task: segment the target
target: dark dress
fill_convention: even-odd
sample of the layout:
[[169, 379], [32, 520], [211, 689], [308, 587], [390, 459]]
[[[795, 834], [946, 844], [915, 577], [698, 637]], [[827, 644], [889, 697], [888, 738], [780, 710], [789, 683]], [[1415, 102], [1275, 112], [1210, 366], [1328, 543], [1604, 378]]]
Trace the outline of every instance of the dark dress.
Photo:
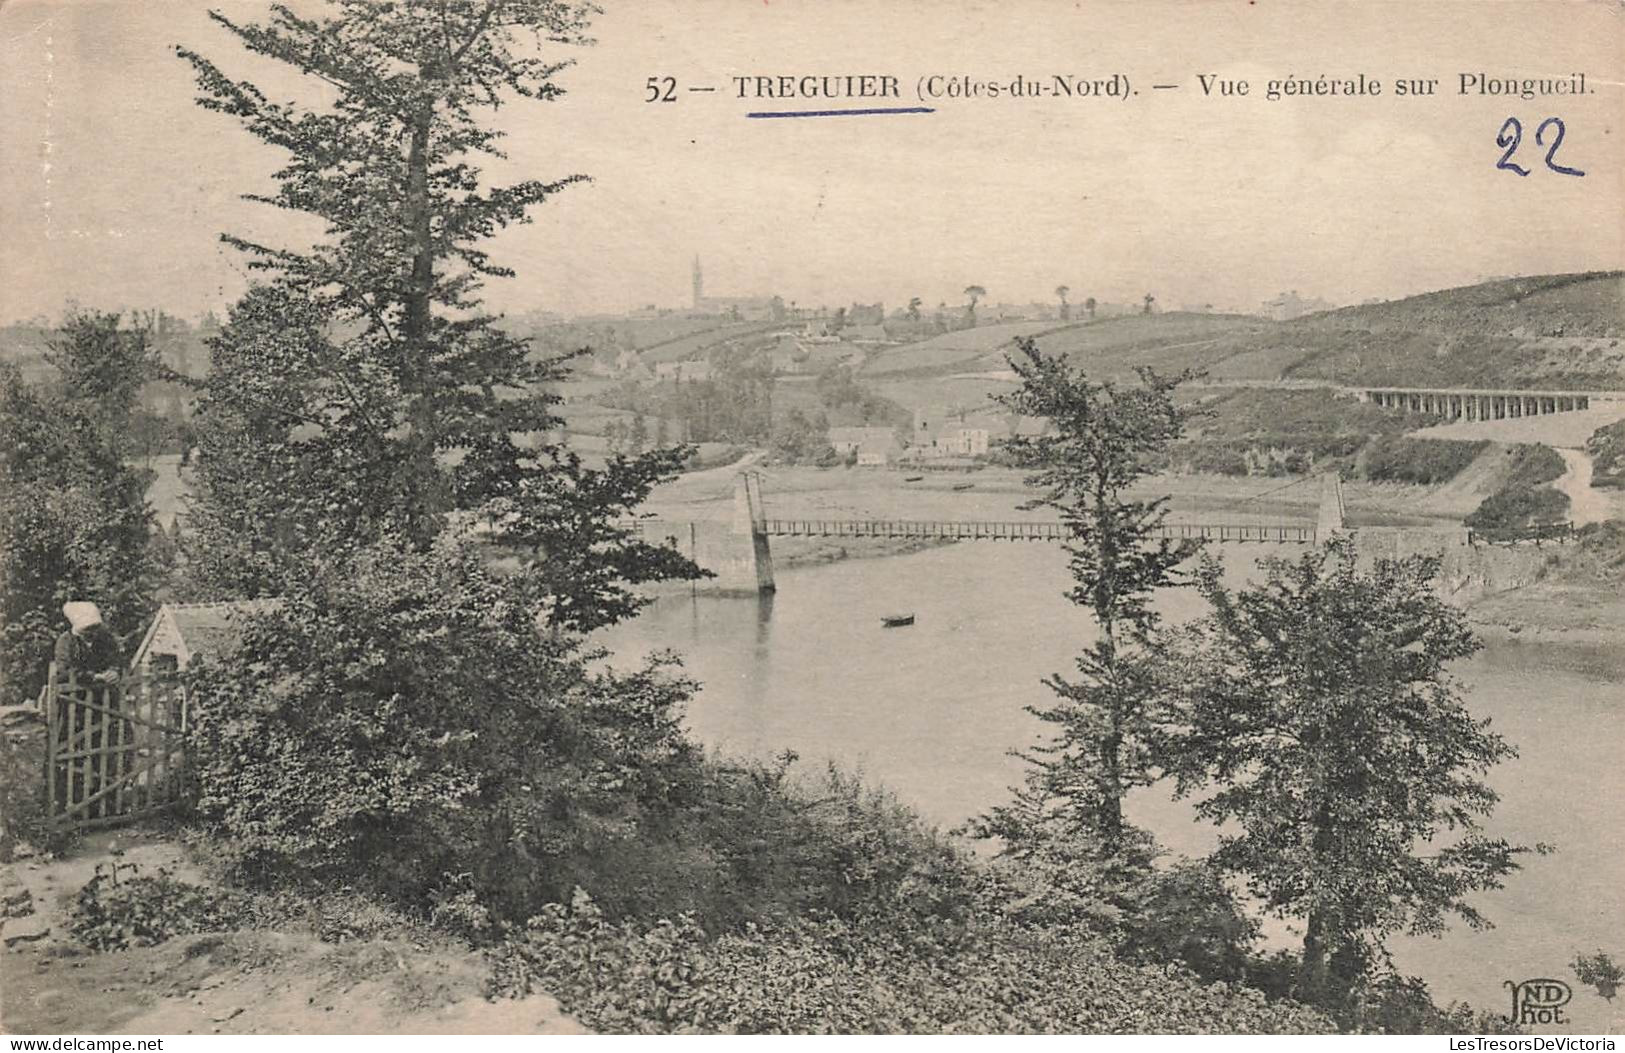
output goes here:
[[105, 626], [94, 626], [81, 636], [67, 630], [58, 637], [54, 653], [54, 660], [58, 668], [58, 677], [65, 679], [70, 668], [78, 680], [84, 680], [109, 671], [117, 672], [122, 663], [116, 642]]

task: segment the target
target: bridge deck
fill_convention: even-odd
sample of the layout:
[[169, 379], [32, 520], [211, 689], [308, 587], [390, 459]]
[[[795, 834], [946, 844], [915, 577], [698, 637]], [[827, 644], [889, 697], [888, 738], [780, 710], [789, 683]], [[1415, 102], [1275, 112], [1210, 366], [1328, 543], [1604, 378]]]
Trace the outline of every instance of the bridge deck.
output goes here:
[[[1066, 526], [1058, 522], [1026, 521], [811, 520], [766, 519], [760, 525], [766, 536], [801, 537], [903, 538], [924, 539], [1059, 541], [1067, 538]], [[1316, 531], [1311, 525], [1201, 524], [1167, 524], [1160, 529], [1159, 536], [1170, 539], [1203, 539], [1222, 542], [1263, 542], [1314, 543]]]

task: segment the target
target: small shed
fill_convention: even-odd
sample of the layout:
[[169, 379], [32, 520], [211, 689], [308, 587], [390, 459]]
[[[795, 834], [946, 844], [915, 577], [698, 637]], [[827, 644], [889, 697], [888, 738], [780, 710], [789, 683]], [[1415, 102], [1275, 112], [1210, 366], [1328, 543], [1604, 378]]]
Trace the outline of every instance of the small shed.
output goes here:
[[246, 613], [271, 608], [277, 601], [273, 599], [191, 604], [166, 603], [160, 607], [131, 660], [131, 668], [156, 672], [185, 670], [196, 656], [220, 653], [234, 641], [237, 630], [235, 619]]

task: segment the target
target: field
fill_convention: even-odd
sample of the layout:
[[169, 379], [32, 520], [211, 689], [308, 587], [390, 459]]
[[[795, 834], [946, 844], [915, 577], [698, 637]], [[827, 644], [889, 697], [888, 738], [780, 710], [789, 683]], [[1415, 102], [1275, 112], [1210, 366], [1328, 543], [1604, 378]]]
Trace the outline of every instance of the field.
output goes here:
[[989, 362], [1002, 366], [1002, 351], [1012, 345], [1017, 337], [1030, 336], [1068, 327], [1068, 323], [1042, 320], [995, 324], [941, 334], [919, 342], [890, 349], [873, 358], [862, 371], [865, 376], [876, 377], [907, 373], [926, 373], [983, 367]]

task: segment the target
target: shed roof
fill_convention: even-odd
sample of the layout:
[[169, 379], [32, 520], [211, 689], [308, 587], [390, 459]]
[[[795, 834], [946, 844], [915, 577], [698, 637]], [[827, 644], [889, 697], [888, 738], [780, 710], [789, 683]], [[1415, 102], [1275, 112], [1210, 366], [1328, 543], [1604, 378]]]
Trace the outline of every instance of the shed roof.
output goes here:
[[132, 659], [132, 665], [140, 665], [150, 654], [174, 654], [182, 667], [199, 655], [217, 655], [234, 643], [238, 629], [236, 620], [241, 614], [269, 609], [279, 602], [273, 598], [206, 603], [162, 605]]

